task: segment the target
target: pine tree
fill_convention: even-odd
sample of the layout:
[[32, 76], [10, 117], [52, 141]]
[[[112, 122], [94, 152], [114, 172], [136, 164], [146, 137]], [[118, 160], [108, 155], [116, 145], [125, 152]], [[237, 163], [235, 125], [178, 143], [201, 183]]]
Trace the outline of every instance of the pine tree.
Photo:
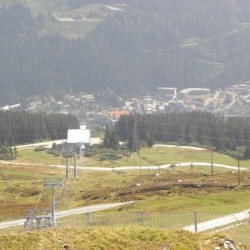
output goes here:
[[250, 145], [249, 143], [246, 147], [244, 154], [244, 158], [249, 159], [250, 159]]

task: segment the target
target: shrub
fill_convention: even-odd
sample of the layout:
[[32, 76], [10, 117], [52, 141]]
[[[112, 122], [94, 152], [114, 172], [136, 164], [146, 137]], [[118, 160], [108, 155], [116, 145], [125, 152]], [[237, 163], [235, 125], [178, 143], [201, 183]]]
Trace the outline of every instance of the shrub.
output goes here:
[[47, 149], [43, 146], [39, 146], [35, 148], [34, 151], [37, 152], [41, 151], [45, 151]]
[[17, 157], [15, 155], [9, 154], [0, 154], [0, 160], [13, 160]]
[[100, 156], [99, 160], [101, 161], [110, 160], [118, 160], [122, 158], [122, 156], [120, 155], [114, 154], [110, 153], [112, 154], [105, 154], [107, 155]]
[[54, 149], [50, 149], [46, 151], [48, 152], [46, 153], [51, 154], [57, 157], [58, 156], [60, 156], [60, 152], [58, 150]]
[[96, 152], [92, 151], [85, 151], [84, 156], [87, 157], [92, 157], [96, 155]]

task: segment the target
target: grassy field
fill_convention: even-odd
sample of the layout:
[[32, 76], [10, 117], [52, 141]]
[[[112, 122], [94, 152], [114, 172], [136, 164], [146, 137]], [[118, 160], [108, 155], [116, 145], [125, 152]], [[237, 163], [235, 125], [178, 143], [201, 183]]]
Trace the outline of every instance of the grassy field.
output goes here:
[[[175, 169], [165, 169], [160, 171], [156, 170], [103, 171], [79, 170], [77, 180], [72, 179], [74, 170], [70, 170], [70, 181], [63, 180], [64, 185], [62, 189], [57, 189], [57, 206], [59, 210], [106, 202], [139, 200], [144, 202], [123, 208], [125, 212], [141, 211], [142, 207], [148, 212], [188, 212], [196, 210], [207, 212], [212, 211], [216, 213], [235, 212], [247, 209], [250, 205], [247, 197], [250, 195], [250, 172], [241, 172], [241, 183], [238, 187], [238, 172], [220, 168], [215, 168], [214, 175], [210, 175], [210, 167], [194, 167], [194, 172], [190, 173], [189, 167], [179, 167]], [[49, 208], [50, 198], [50, 191], [43, 187], [44, 178], [54, 177], [65, 178], [65, 169], [51, 167], [47, 164], [64, 165], [66, 159], [48, 154], [44, 151], [36, 152], [32, 149], [23, 149], [18, 151], [18, 157], [13, 163], [21, 162], [25, 165], [10, 165], [0, 164], [0, 169], [3, 176], [0, 180], [0, 208], [1, 220], [22, 217], [27, 209], [42, 208]], [[186, 161], [210, 161], [211, 152], [203, 151], [186, 150], [177, 148], [153, 148], [141, 150], [141, 154], [113, 162], [102, 162], [89, 158], [85, 158], [78, 164], [84, 166], [118, 166], [139, 165], [139, 157], [142, 165], [158, 165]], [[225, 162], [235, 166], [235, 159], [214, 152], [214, 162], [219, 163]], [[249, 161], [242, 161], [241, 165], [248, 167]], [[69, 163], [73, 166], [73, 160]]]
[[[30, 9], [30, 10], [34, 17], [37, 17], [39, 13], [42, 13], [43, 15], [47, 15], [49, 11], [54, 9], [54, 8], [58, 6], [59, 7], [61, 2], [63, 1], [59, 0], [52, 0], [54, 1], [48, 0], [42, 0], [44, 1], [36, 0], [26, 0], [28, 1], [20, 0], [10, 0], [12, 1], [6, 0], [0, 0], [0, 4], [1, 6], [5, 6], [10, 4], [14, 4], [18, 3], [19, 4], [23, 4]], [[65, 1], [67, 0], [64, 1], [65, 3], [69, 0]]]
[[[44, 1], [36, 0], [28, 0], [30, 1], [16, 0], [11, 1], [4, 0], [0, 0], [0, 5], [6, 5], [12, 3], [18, 3], [25, 4], [25, 6], [29, 8], [34, 18], [38, 17], [39, 14], [42, 14], [45, 19], [45, 26], [41, 28], [40, 33], [43, 34], [54, 32], [59, 33], [64, 36], [71, 39], [81, 37], [79, 38], [84, 38], [100, 24], [105, 18], [107, 14], [102, 9], [102, 5], [98, 4], [83, 4], [80, 8], [76, 9], [71, 9], [68, 4], [70, 0], [52, 0], [42, 0]], [[89, 13], [90, 14], [96, 13], [97, 17], [101, 20], [100, 22], [90, 22], [86, 21], [76, 22], [65, 22], [59, 21], [52, 15], [56, 12], [63, 16], [68, 16], [80, 13], [88, 17]]]
[[[44, 151], [36, 152], [32, 149], [19, 149], [18, 157], [13, 163], [23, 162], [23, 165], [7, 164], [0, 164], [1, 175], [0, 180], [0, 221], [23, 218], [27, 210], [36, 208], [41, 209], [50, 207], [51, 198], [49, 189], [43, 187], [44, 178], [63, 178], [63, 187], [57, 189], [56, 194], [57, 210], [62, 210], [87, 205], [119, 201], [139, 201], [132, 205], [115, 208], [105, 212], [96, 213], [94, 223], [101, 219], [101, 222], [107, 220], [97, 216], [105, 215], [119, 217], [117, 226], [126, 225], [123, 223], [119, 224], [119, 220], [127, 218], [132, 214], [139, 214], [142, 210], [147, 216], [158, 215], [154, 217], [148, 217], [145, 226], [150, 226], [154, 225], [158, 227], [169, 225], [169, 229], [174, 229], [192, 223], [192, 214], [195, 210], [202, 214], [202, 221], [228, 214], [245, 210], [250, 207], [249, 199], [250, 193], [250, 174], [247, 170], [241, 173], [241, 182], [238, 186], [238, 172], [215, 167], [215, 172], [211, 176], [209, 167], [194, 167], [193, 174], [188, 167], [179, 167], [172, 169], [157, 170], [102, 171], [84, 170], [78, 170], [78, 180], [73, 180], [73, 170], [70, 170], [70, 180], [65, 180], [65, 169], [51, 167], [47, 164], [64, 165], [65, 161], [63, 157], [57, 157], [48, 154]], [[156, 148], [142, 149], [140, 154], [112, 162], [102, 162], [95, 158], [83, 158], [81, 166], [117, 166], [140, 165], [158, 165], [167, 164], [173, 162], [186, 162], [207, 161], [211, 160], [211, 152], [205, 151], [186, 150], [178, 148], [163, 148]], [[43, 247], [52, 242], [53, 249], [59, 249], [64, 228], [58, 228], [52, 232], [52, 238], [48, 240], [45, 236], [50, 230], [40, 231], [39, 238], [35, 231], [29, 238], [25, 232], [6, 238], [4, 233], [0, 234], [0, 243], [5, 242], [7, 249], [11, 249], [12, 244], [18, 244], [22, 242], [23, 246], [32, 246], [36, 244]], [[121, 246], [130, 246], [126, 249], [138, 249], [130, 247], [134, 244], [138, 247], [134, 238], [126, 243], [122, 236], [120, 245], [115, 245], [107, 238], [103, 244], [97, 240], [93, 241], [95, 245], [88, 245], [88, 249], [105, 249], [106, 244], [111, 244], [116, 250]], [[61, 223], [70, 227], [74, 227], [79, 223], [83, 226], [85, 219], [84, 214], [57, 220]], [[218, 153], [214, 153], [214, 162], [236, 166], [236, 160], [232, 158]], [[86, 230], [80, 229], [82, 233], [81, 237], [65, 243], [75, 247], [69, 249], [76, 249], [83, 241]], [[203, 249], [185, 242], [184, 246], [171, 249]], [[139, 234], [144, 230], [149, 230], [153, 234], [169, 234], [165, 231], [144, 229], [137, 229]], [[153, 239], [146, 249], [159, 249], [159, 244], [158, 246]], [[111, 229], [95, 229], [91, 228], [90, 231], [95, 233], [99, 230], [106, 235]], [[249, 167], [249, 161], [241, 161], [241, 166]], [[120, 228], [112, 229], [120, 235]], [[35, 241], [29, 241], [33, 236]], [[171, 222], [176, 227], [171, 227]], [[19, 241], [20, 236], [23, 240]]]
[[[157, 229], [153, 229], [134, 227], [109, 229], [105, 228], [79, 229], [69, 227], [62, 229], [53, 229], [18, 233], [7, 233], [9, 234], [0, 233], [0, 249], [8, 250], [9, 249], [18, 249], [22, 250], [27, 249], [76, 249], [121, 249], [136, 250], [140, 249], [155, 250], [169, 249], [172, 250], [205, 250], [214, 249], [215, 246], [219, 246], [220, 239], [224, 236], [193, 234], [182, 231], [169, 231]], [[243, 247], [242, 249], [247, 249]]]
[[[174, 163], [189, 162], [211, 162], [211, 150], [203, 151], [198, 151], [194, 150], [177, 148], [172, 148], [156, 147], [154, 148], [144, 148], [140, 150], [140, 155], [136, 154], [132, 155], [129, 157], [124, 157], [120, 160], [108, 161], [100, 161], [98, 157], [93, 157], [89, 158], [85, 157], [78, 159], [78, 165], [81, 166], [109, 167], [114, 166], [114, 167], [121, 166], [158, 166]], [[57, 157], [48, 154], [44, 151], [38, 152], [34, 152], [34, 149], [20, 149], [18, 152], [18, 158], [14, 161], [17, 162], [35, 163], [42, 164], [52, 164], [65, 165], [65, 159], [62, 157]], [[235, 166], [237, 166], [237, 159], [231, 157], [226, 155], [214, 152], [213, 157], [214, 163]], [[240, 166], [250, 168], [250, 160], [240, 160]], [[221, 171], [218, 167], [215, 171]], [[70, 162], [73, 163], [73, 158]]]

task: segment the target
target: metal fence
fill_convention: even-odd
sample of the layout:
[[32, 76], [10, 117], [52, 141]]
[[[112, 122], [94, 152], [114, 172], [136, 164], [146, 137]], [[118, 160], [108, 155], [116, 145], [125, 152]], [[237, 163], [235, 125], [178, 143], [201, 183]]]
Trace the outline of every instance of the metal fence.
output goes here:
[[84, 227], [129, 227], [134, 226], [156, 228], [160, 228], [170, 230], [186, 230], [195, 233], [203, 232], [208, 233], [216, 233], [218, 232], [234, 240], [250, 247], [250, 213], [247, 211], [235, 214], [223, 214], [199, 212], [181, 213], [151, 213], [140, 211], [142, 212], [110, 212], [106, 213], [102, 212], [95, 212], [78, 215], [74, 217], [63, 218], [58, 221], [58, 226], [66, 226], [70, 225]]
[[186, 225], [186, 226], [194, 223], [192, 213], [173, 213], [169, 214], [155, 213], [148, 213], [141, 211], [142, 212], [124, 213], [107, 213], [109, 214], [102, 213], [86, 213], [84, 217], [85, 217], [83, 222], [85, 226], [137, 226], [154, 227], [172, 229], [178, 229]]
[[[179, 213], [153, 213], [140, 211], [138, 212], [121, 212], [94, 212], [81, 214], [57, 219], [56, 227], [131, 227], [135, 226], [139, 227], [160, 228], [170, 230], [187, 230], [196, 233], [202, 232], [209, 233], [219, 233], [229, 238], [246, 246], [250, 249], [250, 214], [248, 210], [237, 214], [223, 214], [199, 212]], [[11, 228], [6, 228], [2, 230], [12, 231], [15, 230], [17, 231], [30, 230], [23, 226], [15, 226]], [[43, 225], [42, 221], [39, 225]]]

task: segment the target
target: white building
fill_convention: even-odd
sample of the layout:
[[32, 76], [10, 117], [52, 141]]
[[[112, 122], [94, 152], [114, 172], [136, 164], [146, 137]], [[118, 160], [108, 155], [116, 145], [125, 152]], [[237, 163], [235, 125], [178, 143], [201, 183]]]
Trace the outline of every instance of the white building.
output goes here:
[[191, 95], [204, 95], [211, 94], [210, 89], [206, 88], [185, 88], [187, 89], [183, 89], [180, 93], [186, 95], [184, 96]]

